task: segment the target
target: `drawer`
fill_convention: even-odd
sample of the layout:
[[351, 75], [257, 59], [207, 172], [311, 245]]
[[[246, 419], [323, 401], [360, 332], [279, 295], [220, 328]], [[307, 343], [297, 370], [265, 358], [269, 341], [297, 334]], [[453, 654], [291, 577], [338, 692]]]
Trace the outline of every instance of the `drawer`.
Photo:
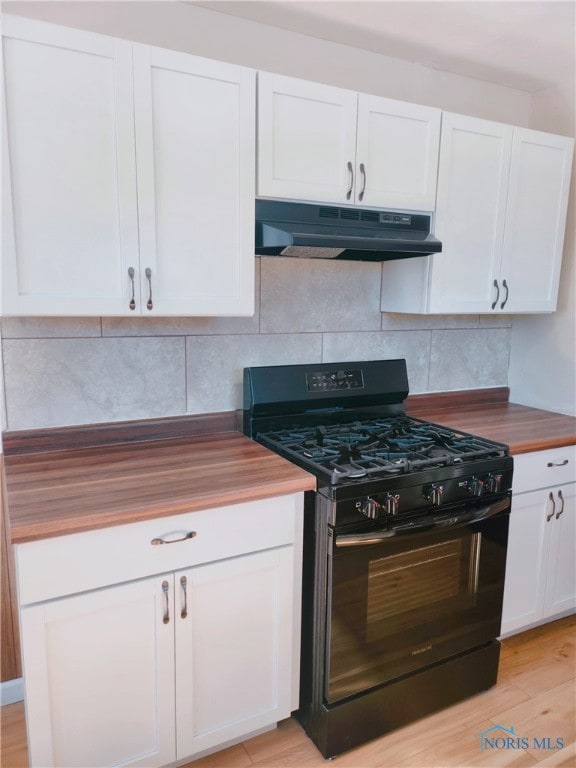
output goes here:
[[514, 457], [513, 491], [519, 493], [546, 487], [559, 485], [576, 481], [576, 446], [572, 445], [567, 447], [518, 455]]
[[[19, 601], [22, 605], [214, 561], [256, 551], [294, 543], [302, 531], [296, 531], [297, 509], [302, 503], [302, 494], [294, 494], [241, 504], [182, 514], [15, 545], [18, 579]], [[153, 539], [182, 539], [162, 544], [152, 544]], [[193, 537], [183, 537], [193, 531]]]

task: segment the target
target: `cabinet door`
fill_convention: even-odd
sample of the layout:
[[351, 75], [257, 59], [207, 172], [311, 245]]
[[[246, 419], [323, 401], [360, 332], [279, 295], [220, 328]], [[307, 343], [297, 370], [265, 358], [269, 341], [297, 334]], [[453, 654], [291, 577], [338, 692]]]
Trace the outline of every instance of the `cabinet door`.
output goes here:
[[358, 100], [358, 131], [356, 161], [356, 202], [361, 205], [429, 211], [435, 208], [441, 110], [389, 99], [360, 94]]
[[283, 547], [197, 567], [176, 574], [176, 663], [177, 759], [185, 757], [278, 721], [290, 715], [291, 678], [293, 547]]
[[254, 204], [255, 73], [250, 70], [181, 53], [143, 46], [134, 46], [134, 82], [140, 240], [140, 280], [142, 296], [142, 314], [183, 315], [249, 315], [254, 313]]
[[354, 200], [354, 176], [356, 133], [357, 96], [355, 92], [297, 79], [259, 72], [258, 80], [258, 195], [266, 197], [353, 204]]
[[573, 139], [515, 127], [513, 141], [508, 202], [501, 273], [501, 279], [506, 281], [509, 293], [504, 309], [508, 312], [550, 312], [556, 309], [572, 160]]
[[513, 127], [454, 114], [443, 113], [438, 180], [438, 192], [435, 233], [443, 243], [442, 253], [432, 256], [430, 299], [430, 311], [436, 313], [489, 312], [499, 290], [494, 285], [494, 280], [499, 277], [508, 187], [508, 178]]
[[549, 489], [538, 490], [513, 496], [508, 545], [502, 624], [502, 634], [513, 632], [538, 621], [543, 617], [548, 560], [550, 545], [550, 529], [553, 524], [552, 504], [548, 497]]
[[129, 267], [137, 265], [138, 247], [133, 117], [131, 47], [128, 42], [80, 31], [7, 16], [3, 21], [5, 113], [3, 188], [3, 313], [10, 315], [122, 314], [128, 312]]
[[[174, 737], [174, 689], [173, 616], [167, 610], [168, 601], [172, 599], [173, 577], [157, 577], [25, 607], [21, 611], [30, 766], [68, 768], [136, 765], [140, 768], [165, 765], [175, 760]], [[162, 585], [170, 585], [167, 595]]]
[[551, 538], [550, 547], [550, 554], [547, 572], [545, 611], [545, 616], [552, 616], [562, 613], [576, 610], [576, 567], [575, 563], [576, 541], [576, 503], [575, 498], [576, 484], [569, 484], [553, 490], [556, 507], [553, 523], [550, 529]]

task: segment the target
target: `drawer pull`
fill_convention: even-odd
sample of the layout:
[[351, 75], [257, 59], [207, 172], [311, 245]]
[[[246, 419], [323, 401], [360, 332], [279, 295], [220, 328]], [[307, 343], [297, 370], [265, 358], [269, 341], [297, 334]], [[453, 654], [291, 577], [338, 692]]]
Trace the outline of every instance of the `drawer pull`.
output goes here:
[[550, 492], [548, 497], [552, 504], [552, 510], [550, 514], [547, 514], [546, 518], [546, 522], [548, 522], [554, 517], [555, 513], [555, 509], [556, 507], [553, 494], [554, 493]]
[[565, 501], [561, 490], [558, 490], [558, 498], [560, 499], [561, 503], [561, 507], [558, 513], [556, 513], [556, 518], [557, 520], [564, 511], [564, 509]]
[[163, 623], [168, 624], [170, 620], [169, 611], [169, 584], [166, 580], [162, 582], [162, 589], [164, 594], [165, 600], [165, 610], [163, 618]]
[[183, 619], [187, 618], [188, 613], [187, 612], [187, 580], [185, 576], [182, 576], [180, 579], [181, 589], [182, 587], [184, 601], [183, 606], [181, 612], [181, 618]]
[[151, 540], [151, 544], [154, 545], [168, 544], [175, 543], [183, 541], [194, 538], [198, 534], [194, 531], [190, 531], [181, 536], [177, 538], [168, 538], [169, 535], [162, 537], [157, 537]]
[[564, 461], [554, 462], [549, 462], [547, 463], [547, 467], [553, 467], [564, 466], [568, 464], [569, 460], [567, 459], [562, 460]]

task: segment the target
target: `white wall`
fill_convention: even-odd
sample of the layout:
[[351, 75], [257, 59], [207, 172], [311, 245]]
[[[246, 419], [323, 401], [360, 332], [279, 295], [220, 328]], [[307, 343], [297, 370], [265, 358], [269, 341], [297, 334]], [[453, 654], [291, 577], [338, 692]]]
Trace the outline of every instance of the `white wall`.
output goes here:
[[3, 11], [86, 29], [265, 70], [413, 102], [508, 123], [526, 126], [528, 122], [530, 98], [525, 92], [432, 69], [413, 63], [279, 29], [180, 2], [74, 2], [3, 2]]
[[[558, 312], [543, 316], [519, 316], [514, 318], [509, 373], [509, 384], [511, 391], [511, 401], [569, 414], [576, 415], [576, 221], [576, 167], [573, 166], [559, 295]], [[573, 79], [562, 87], [546, 89], [533, 96], [530, 117], [530, 128], [575, 137], [575, 90]]]

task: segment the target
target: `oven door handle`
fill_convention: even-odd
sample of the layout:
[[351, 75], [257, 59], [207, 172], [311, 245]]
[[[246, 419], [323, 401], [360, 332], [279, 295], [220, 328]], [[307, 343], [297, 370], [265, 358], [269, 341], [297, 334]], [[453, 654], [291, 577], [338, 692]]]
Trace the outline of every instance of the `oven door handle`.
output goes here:
[[488, 519], [504, 511], [510, 507], [510, 499], [506, 497], [490, 505], [471, 511], [444, 517], [428, 518], [421, 522], [417, 521], [403, 525], [396, 526], [392, 529], [365, 533], [337, 535], [335, 539], [336, 547], [344, 547], [377, 544], [400, 535], [415, 534], [430, 530], [454, 528]]

